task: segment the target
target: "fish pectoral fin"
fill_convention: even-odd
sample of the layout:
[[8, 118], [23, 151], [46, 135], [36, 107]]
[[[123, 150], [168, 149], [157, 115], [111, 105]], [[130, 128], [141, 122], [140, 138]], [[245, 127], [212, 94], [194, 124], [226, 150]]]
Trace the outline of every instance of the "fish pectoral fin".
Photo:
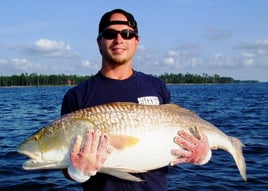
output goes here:
[[139, 138], [133, 136], [117, 135], [109, 135], [110, 143], [114, 148], [119, 149], [123, 149], [135, 146], [140, 140]]
[[138, 182], [145, 181], [141, 179], [140, 178], [133, 175], [127, 172], [123, 171], [119, 169], [113, 168], [102, 168], [99, 172], [111, 175], [112, 176], [114, 176], [121, 179], [131, 181]]

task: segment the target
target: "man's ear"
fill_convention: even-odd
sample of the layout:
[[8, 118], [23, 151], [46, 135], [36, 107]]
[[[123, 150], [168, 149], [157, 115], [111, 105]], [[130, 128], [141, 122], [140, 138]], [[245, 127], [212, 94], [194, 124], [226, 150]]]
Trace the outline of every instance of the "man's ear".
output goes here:
[[136, 46], [140, 45], [139, 44], [139, 40], [140, 41], [139, 37], [136, 37]]

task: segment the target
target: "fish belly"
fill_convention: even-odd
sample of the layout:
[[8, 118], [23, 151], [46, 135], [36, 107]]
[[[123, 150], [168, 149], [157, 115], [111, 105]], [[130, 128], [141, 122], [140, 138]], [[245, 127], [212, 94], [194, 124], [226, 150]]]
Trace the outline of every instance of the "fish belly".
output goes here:
[[161, 129], [151, 132], [144, 133], [138, 136], [140, 141], [136, 144], [130, 147], [125, 148], [121, 149], [115, 149], [106, 161], [103, 168], [112, 168], [119, 169], [126, 172], [142, 172], [155, 169], [162, 167], [167, 166], [174, 157], [171, 153], [171, 149], [178, 147], [174, 142], [174, 138], [177, 133], [177, 131], [169, 129]]

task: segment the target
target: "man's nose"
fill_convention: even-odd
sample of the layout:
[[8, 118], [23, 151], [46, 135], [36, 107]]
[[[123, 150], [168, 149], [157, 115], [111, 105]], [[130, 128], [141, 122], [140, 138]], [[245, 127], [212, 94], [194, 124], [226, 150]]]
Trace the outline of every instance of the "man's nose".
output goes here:
[[117, 33], [115, 40], [118, 41], [122, 41], [123, 39], [120, 33]]

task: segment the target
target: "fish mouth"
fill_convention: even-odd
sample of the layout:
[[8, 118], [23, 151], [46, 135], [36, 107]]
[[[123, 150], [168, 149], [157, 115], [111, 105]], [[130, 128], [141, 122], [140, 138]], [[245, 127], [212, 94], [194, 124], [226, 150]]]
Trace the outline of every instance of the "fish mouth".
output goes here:
[[51, 169], [55, 167], [55, 165], [59, 163], [59, 161], [49, 161], [43, 160], [39, 161], [32, 159], [31, 159], [27, 160], [27, 161], [23, 163], [23, 169], [26, 170], [34, 170], [47, 169]]
[[17, 149], [18, 153], [25, 155], [31, 159], [29, 161], [35, 162], [39, 162], [43, 161], [43, 156], [41, 152], [35, 152], [24, 150], [18, 149], [18, 151]]
[[28, 151], [22, 150], [18, 150], [19, 153], [25, 155], [30, 158], [30, 159], [24, 162], [22, 166], [24, 170], [35, 170], [40, 169], [40, 164], [42, 164], [46, 161], [44, 161], [41, 153], [36, 153]]
[[52, 160], [40, 158], [36, 159], [31, 158], [31, 159], [28, 160], [24, 162], [22, 166], [24, 170], [33, 170], [50, 169], [60, 169], [67, 168], [69, 165], [69, 160], [65, 159], [66, 160], [59, 160], [55, 159], [54, 161], [52, 158]]
[[47, 160], [43, 158], [43, 154], [40, 152], [36, 152], [24, 151], [18, 150], [18, 152], [25, 155], [31, 158], [24, 162], [22, 166], [24, 170], [31, 170], [48, 169], [52, 168], [60, 161], [54, 160]]
[[27, 150], [25, 149], [19, 148], [18, 147], [17, 152], [31, 158], [24, 162], [22, 166], [24, 170], [31, 170], [50, 169], [62, 169], [68, 167], [69, 163], [69, 161], [67, 157], [62, 159], [57, 157], [55, 158], [49, 157], [48, 158], [47, 153], [43, 153], [39, 151], [32, 151], [28, 149]]
[[33, 166], [40, 166], [38, 164], [41, 162], [33, 159], [30, 159], [28, 160], [27, 161], [23, 163], [23, 169], [25, 170], [29, 170], [36, 169], [38, 168], [33, 168]]

